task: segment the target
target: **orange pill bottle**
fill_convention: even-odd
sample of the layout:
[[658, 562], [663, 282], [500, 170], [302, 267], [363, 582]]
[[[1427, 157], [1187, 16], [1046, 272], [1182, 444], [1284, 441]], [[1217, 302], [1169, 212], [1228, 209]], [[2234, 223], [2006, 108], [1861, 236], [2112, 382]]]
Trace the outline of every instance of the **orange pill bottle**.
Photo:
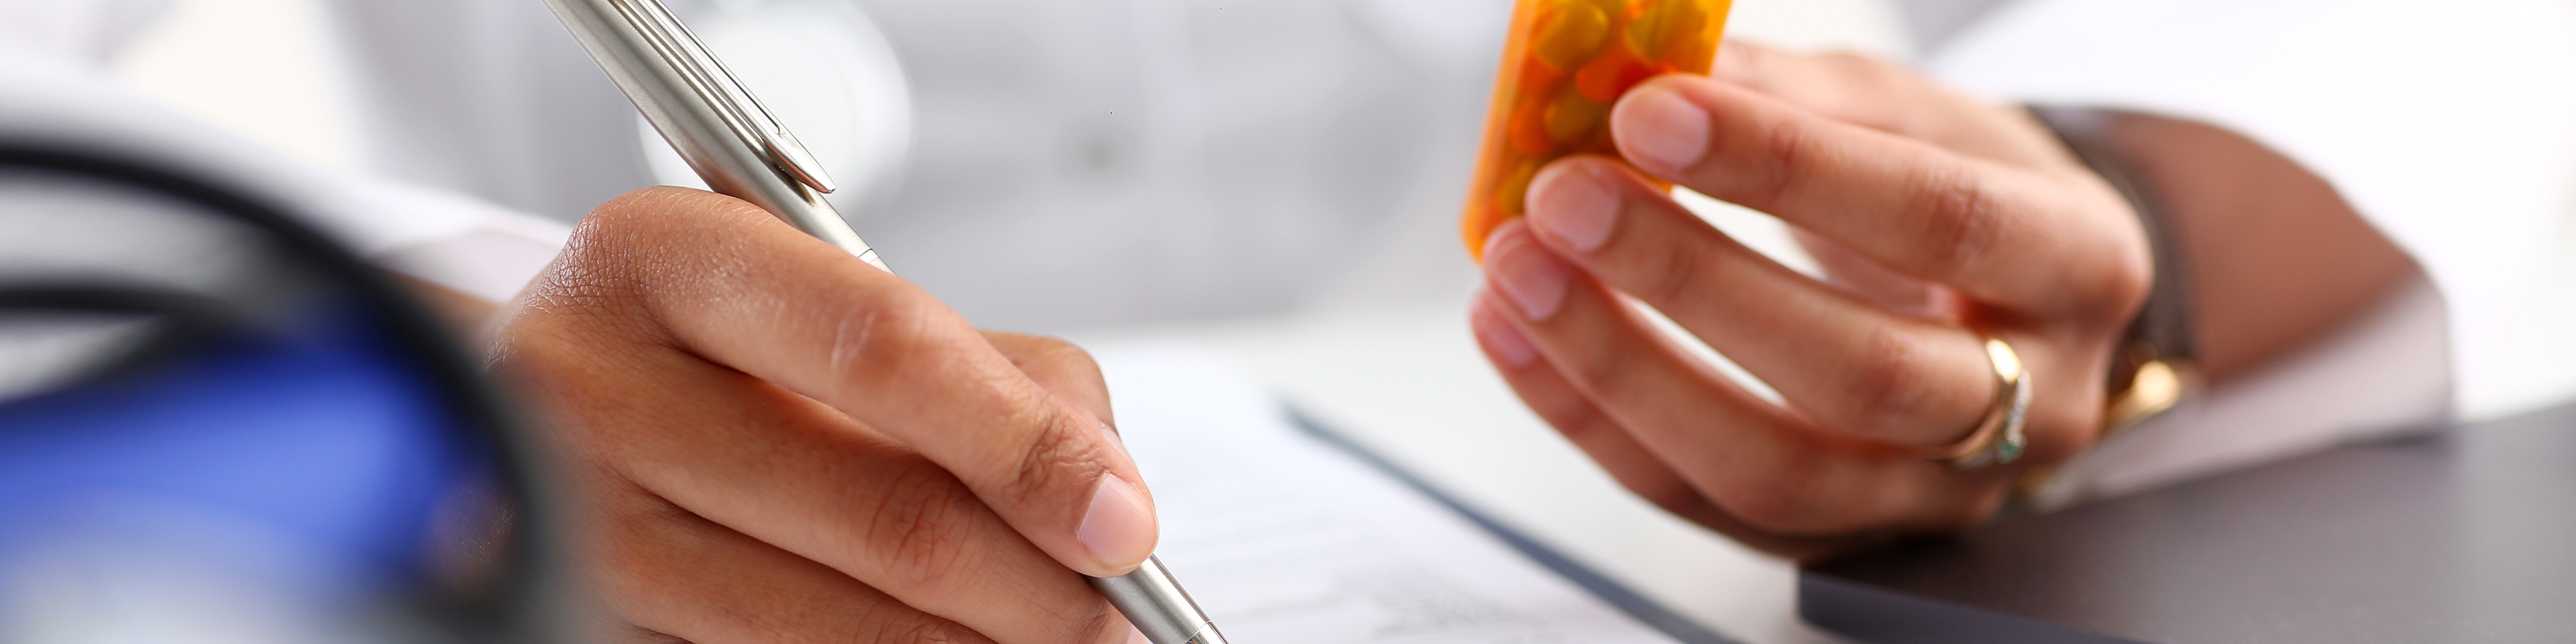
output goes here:
[[1557, 158], [1578, 153], [1617, 154], [1607, 124], [1610, 108], [1619, 96], [1643, 80], [1671, 72], [1706, 74], [1712, 65], [1730, 7], [1730, 0], [1517, 0], [1462, 225], [1470, 255], [1480, 255], [1488, 232], [1508, 219], [1523, 215], [1525, 190], [1540, 167]]

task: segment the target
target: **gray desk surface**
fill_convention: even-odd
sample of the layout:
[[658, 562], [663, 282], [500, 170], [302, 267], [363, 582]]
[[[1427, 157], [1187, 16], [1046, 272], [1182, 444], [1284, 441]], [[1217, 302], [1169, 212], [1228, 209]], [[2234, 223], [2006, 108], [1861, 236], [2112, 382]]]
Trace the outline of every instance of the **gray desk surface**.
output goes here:
[[2009, 517], [1959, 538], [1906, 544], [1814, 565], [1800, 575], [1800, 613], [1813, 624], [1870, 642], [2058, 641], [2235, 642], [2576, 642], [2576, 404], [2515, 418], [2461, 427], [2402, 441], [2345, 447], [2295, 460], [2048, 515]]

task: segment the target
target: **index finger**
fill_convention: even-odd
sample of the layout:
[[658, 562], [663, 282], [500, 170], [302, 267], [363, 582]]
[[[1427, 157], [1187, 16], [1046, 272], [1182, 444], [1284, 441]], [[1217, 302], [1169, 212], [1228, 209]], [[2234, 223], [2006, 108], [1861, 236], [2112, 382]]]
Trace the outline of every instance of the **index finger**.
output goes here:
[[1016, 368], [1046, 390], [1090, 412], [1114, 430], [1115, 421], [1105, 380], [1093, 358], [1078, 346], [1057, 338], [998, 331], [981, 331], [982, 335], [998, 351], [1012, 361]]
[[[1110, 439], [1102, 418], [1035, 383], [964, 320], [915, 286], [788, 226], [746, 202], [702, 191], [655, 187], [631, 193], [603, 206], [584, 221], [559, 266], [590, 266], [586, 279], [548, 280], [617, 291], [635, 305], [640, 333], [660, 333], [675, 346], [821, 402], [903, 444], [948, 470], [1029, 541], [1074, 571], [1101, 578], [1126, 573], [1150, 555], [1158, 535], [1151, 500], [1131, 459]], [[585, 296], [539, 292], [531, 297]]]
[[2145, 257], [2106, 257], [2098, 248], [2128, 249], [2107, 236], [2120, 232], [2096, 225], [2067, 225], [2061, 214], [2094, 209], [2039, 175], [1952, 153], [1916, 140], [1819, 116], [1763, 94], [1703, 78], [1674, 75], [1651, 80], [1628, 93], [1613, 110], [1611, 127], [1623, 156], [1640, 170], [1718, 199], [1760, 210], [1853, 249], [1898, 272], [1956, 287], [1982, 301], [2046, 306], [2091, 299], [2063, 296], [2092, 293], [2094, 285], [2118, 283], [2145, 264]]

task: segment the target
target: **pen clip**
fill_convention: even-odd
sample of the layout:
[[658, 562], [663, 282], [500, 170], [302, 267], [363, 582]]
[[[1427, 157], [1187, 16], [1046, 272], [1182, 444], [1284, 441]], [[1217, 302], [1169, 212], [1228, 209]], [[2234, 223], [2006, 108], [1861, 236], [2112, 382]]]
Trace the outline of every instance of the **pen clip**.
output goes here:
[[729, 128], [747, 145], [762, 152], [773, 169], [820, 193], [834, 193], [837, 187], [806, 148], [712, 55], [660, 0], [612, 0], [619, 12], [644, 35], [660, 59], [679, 73], [704, 102], [716, 108]]

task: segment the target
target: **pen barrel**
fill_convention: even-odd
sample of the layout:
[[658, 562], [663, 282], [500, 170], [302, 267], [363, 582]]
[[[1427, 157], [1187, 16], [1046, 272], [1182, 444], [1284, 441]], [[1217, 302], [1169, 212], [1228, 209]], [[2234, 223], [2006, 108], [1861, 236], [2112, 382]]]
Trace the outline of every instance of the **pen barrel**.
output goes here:
[[1103, 594], [1152, 644], [1227, 644], [1223, 636], [1155, 556], [1127, 575], [1111, 578], [1087, 578], [1093, 587]]
[[757, 106], [733, 106], [736, 112], [726, 112], [727, 99], [715, 96], [734, 81], [711, 58], [695, 71], [670, 62], [678, 47], [703, 52], [694, 38], [672, 20], [664, 34], [648, 33], [639, 23], [670, 15], [658, 0], [544, 0], [577, 41], [645, 117], [713, 191], [748, 201], [803, 231], [881, 268], [886, 267], [816, 189], [793, 178], [780, 152], [757, 140], [746, 140], [748, 128], [756, 128], [740, 110]]

